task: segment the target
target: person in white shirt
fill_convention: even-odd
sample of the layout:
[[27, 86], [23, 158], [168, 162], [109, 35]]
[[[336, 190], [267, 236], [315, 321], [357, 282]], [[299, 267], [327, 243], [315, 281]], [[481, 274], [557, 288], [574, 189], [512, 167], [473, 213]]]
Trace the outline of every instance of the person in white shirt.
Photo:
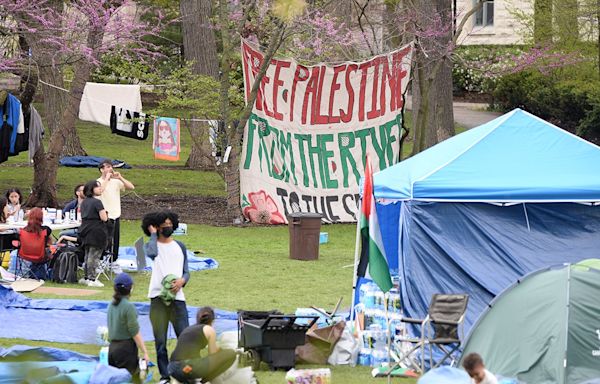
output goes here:
[[175, 240], [171, 236], [174, 230], [178, 228], [179, 220], [177, 214], [169, 210], [149, 213], [144, 216], [142, 222], [142, 228], [145, 234], [151, 238], [145, 246], [145, 254], [153, 260], [152, 274], [150, 279], [148, 296], [151, 300], [149, 317], [152, 325], [157, 358], [157, 363], [161, 378], [159, 383], [167, 383], [171, 380], [168, 371], [167, 331], [169, 323], [173, 325], [177, 338], [189, 324], [188, 315], [183, 288], [189, 280], [190, 275], [188, 265], [186, 248], [184, 244]]
[[109, 249], [112, 253], [112, 269], [116, 274], [123, 272], [116, 262], [118, 257], [120, 238], [121, 195], [121, 190], [132, 190], [136, 187], [122, 176], [120, 172], [114, 171], [112, 163], [109, 159], [104, 159], [99, 165], [99, 169], [101, 173], [101, 177], [96, 180], [102, 185], [102, 193], [100, 198], [107, 212], [109, 221], [107, 222], [109, 238]]
[[473, 384], [497, 384], [498, 382], [495, 376], [485, 368], [482, 357], [476, 353], [469, 353], [464, 359], [462, 364], [464, 368], [471, 378]]

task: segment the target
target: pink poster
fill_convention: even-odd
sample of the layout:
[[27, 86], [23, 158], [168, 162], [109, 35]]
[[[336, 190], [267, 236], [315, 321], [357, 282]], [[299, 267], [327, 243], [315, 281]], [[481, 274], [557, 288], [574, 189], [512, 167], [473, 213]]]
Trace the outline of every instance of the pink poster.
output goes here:
[[172, 161], [178, 161], [180, 158], [180, 120], [176, 118], [158, 117], [154, 121], [154, 142], [153, 140], [154, 155], [155, 159], [160, 159]]

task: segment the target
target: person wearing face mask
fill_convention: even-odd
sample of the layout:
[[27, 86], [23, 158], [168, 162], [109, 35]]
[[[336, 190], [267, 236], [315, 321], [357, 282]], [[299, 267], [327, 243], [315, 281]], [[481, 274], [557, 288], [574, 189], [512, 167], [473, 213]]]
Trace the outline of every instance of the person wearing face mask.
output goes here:
[[[178, 337], [183, 330], [189, 326], [188, 315], [183, 288], [189, 280], [189, 272], [186, 247], [183, 243], [173, 239], [171, 235], [178, 226], [179, 222], [178, 215], [171, 211], [162, 211], [145, 214], [142, 221], [143, 232], [151, 238], [145, 246], [145, 253], [153, 262], [152, 272], [150, 280], [148, 296], [151, 300], [150, 307], [150, 320], [152, 325], [157, 357], [157, 363], [161, 378], [159, 383], [167, 383], [170, 381], [168, 371], [167, 332], [169, 323], [171, 323]], [[164, 288], [169, 291], [169, 295], [165, 295]]]

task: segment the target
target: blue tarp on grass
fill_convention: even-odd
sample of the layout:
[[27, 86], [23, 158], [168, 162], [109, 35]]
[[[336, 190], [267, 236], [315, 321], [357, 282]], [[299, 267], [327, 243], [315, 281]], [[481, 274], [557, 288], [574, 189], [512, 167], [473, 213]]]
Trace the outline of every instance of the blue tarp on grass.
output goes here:
[[32, 347], [17, 345], [10, 348], [0, 348], [0, 383], [6, 384], [13, 383], [22, 383], [26, 379], [38, 376], [52, 382], [68, 382], [77, 384], [98, 383], [122, 383], [131, 381], [131, 375], [125, 370], [99, 364], [96, 357], [62, 349], [41, 347]]
[[[0, 325], [0, 337], [57, 342], [94, 344], [96, 340], [96, 330], [98, 326], [105, 326], [108, 301], [100, 301], [61, 299], [31, 299], [4, 287], [0, 286]], [[218, 334], [227, 331], [237, 331], [237, 313], [215, 309], [216, 318], [214, 326]], [[134, 303], [137, 309], [141, 332], [145, 341], [154, 341], [149, 316], [150, 303]], [[195, 318], [198, 307], [188, 306], [189, 324], [196, 324]], [[170, 327], [169, 332], [169, 338], [176, 338], [174, 331]]]
[[[101, 162], [106, 159], [104, 157], [92, 156], [65, 156], [60, 159], [59, 162], [60, 165], [70, 167], [92, 167], [97, 168]], [[112, 160], [113, 168], [120, 168], [129, 169], [133, 167], [120, 160]]]
[[[187, 254], [189, 271], [196, 271], [216, 269], [219, 267], [219, 263], [213, 258], [201, 257], [196, 256], [192, 251], [188, 250]], [[123, 270], [128, 271], [137, 271], [136, 251], [134, 247], [127, 247], [119, 247], [119, 256], [117, 260], [121, 260], [119, 263]], [[148, 271], [152, 270], [153, 261], [148, 257], [146, 257], [146, 267], [144, 270]]]

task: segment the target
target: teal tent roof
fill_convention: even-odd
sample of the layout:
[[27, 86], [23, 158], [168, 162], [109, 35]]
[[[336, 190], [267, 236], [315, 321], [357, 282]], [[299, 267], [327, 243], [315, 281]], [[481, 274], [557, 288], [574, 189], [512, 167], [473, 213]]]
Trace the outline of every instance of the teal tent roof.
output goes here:
[[485, 124], [455, 136], [374, 175], [374, 193], [377, 198], [404, 200], [516, 203], [521, 202], [600, 202], [600, 148], [523, 110], [516, 109]]
[[482, 356], [487, 369], [498, 375], [518, 378], [521, 382], [543, 384], [566, 383], [570, 384], [589, 383], [600, 377], [600, 308], [597, 303], [600, 292], [600, 270], [567, 264], [560, 267], [541, 270], [524, 277], [501, 293], [490, 304], [488, 310], [481, 315], [467, 339], [463, 344], [463, 357], [472, 352], [477, 352]]

